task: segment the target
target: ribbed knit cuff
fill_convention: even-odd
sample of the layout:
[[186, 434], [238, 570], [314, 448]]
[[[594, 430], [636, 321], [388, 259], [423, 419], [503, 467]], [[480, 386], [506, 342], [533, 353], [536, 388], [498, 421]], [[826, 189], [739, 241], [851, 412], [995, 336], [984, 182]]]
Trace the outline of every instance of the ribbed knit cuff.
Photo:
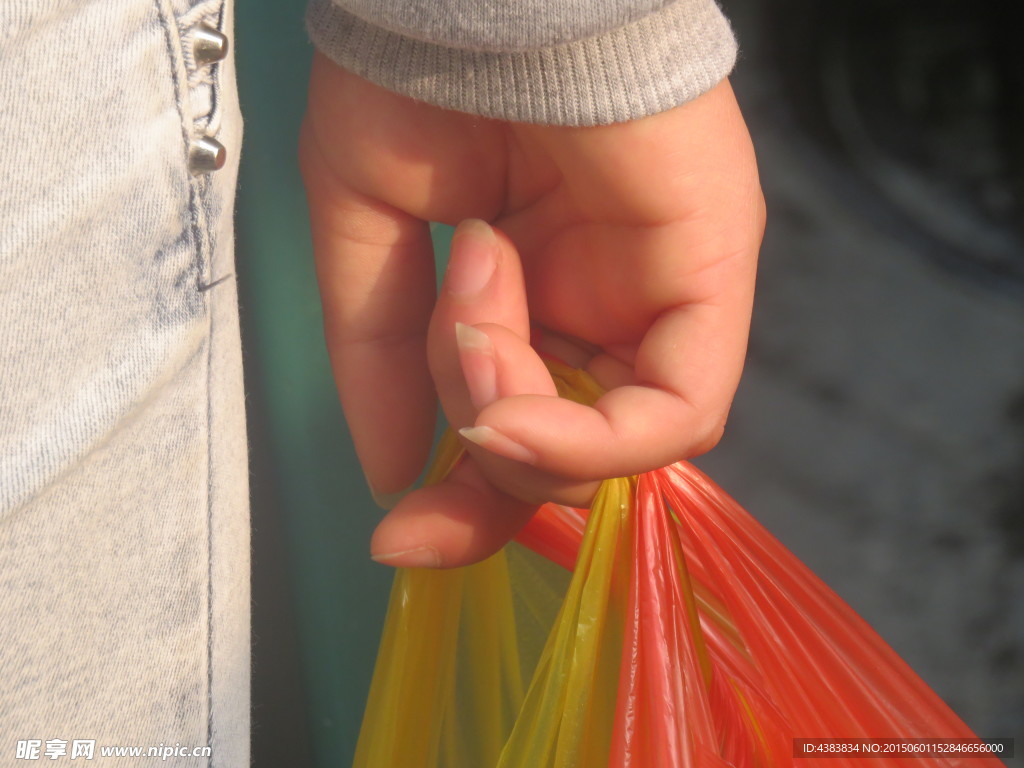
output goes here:
[[504, 120], [553, 125], [580, 126], [607, 124], [640, 118], [675, 107], [706, 92], [727, 76], [734, 65], [737, 47], [730, 26], [713, 0], [678, 0], [649, 15], [610, 32], [563, 45], [519, 52], [487, 52], [447, 47], [414, 39], [371, 25], [326, 0], [311, 0], [307, 12], [307, 29], [315, 46], [339, 65], [383, 87], [436, 106]]

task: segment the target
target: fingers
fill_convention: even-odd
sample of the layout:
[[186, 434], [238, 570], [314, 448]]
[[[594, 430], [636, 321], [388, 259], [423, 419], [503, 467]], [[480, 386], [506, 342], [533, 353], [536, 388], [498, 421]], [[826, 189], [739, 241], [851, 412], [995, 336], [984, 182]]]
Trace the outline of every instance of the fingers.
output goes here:
[[[467, 220], [458, 227], [453, 237], [447, 272], [430, 322], [429, 341], [429, 359], [434, 381], [449, 423], [456, 429], [473, 423], [481, 404], [474, 405], [468, 392], [462, 362], [463, 356], [475, 380], [482, 376], [492, 390], [490, 400], [498, 396], [493, 341], [505, 341], [500, 346], [503, 351], [515, 349], [516, 359], [502, 369], [504, 395], [518, 393], [555, 394], [554, 386], [541, 360], [529, 347], [529, 317], [521, 267], [513, 245], [501, 233], [480, 220]], [[495, 339], [475, 331], [471, 327], [485, 323], [495, 326]], [[464, 354], [459, 347], [456, 325], [461, 325]], [[510, 345], [517, 338], [520, 343], [517, 348]]]
[[703, 276], [707, 291], [703, 297], [662, 312], [646, 332], [633, 358], [632, 376], [627, 375], [621, 360], [611, 356], [595, 358], [593, 365], [608, 380], [621, 382], [591, 408], [549, 396], [518, 396], [499, 399], [481, 410], [472, 427], [461, 435], [493, 454], [531, 466], [540, 471], [579, 481], [630, 475], [655, 469], [710, 450], [719, 440], [742, 369], [748, 333], [753, 291], [756, 244], [751, 244], [754, 252], [720, 260], [715, 277]]
[[486, 406], [463, 436], [491, 453], [577, 481], [645, 472], [709, 450], [721, 435], [745, 356], [758, 252], [765, 217], [750, 140], [727, 82], [699, 99], [652, 119], [590, 131], [536, 129], [537, 137], [557, 158], [575, 202], [602, 226], [574, 229], [559, 241], [559, 252], [545, 253], [543, 280], [528, 271], [534, 314], [558, 329], [603, 343], [606, 355], [591, 361], [594, 372], [615, 386], [591, 408], [547, 396], [509, 396]]
[[314, 142], [303, 140], [301, 159], [309, 203], [314, 252], [324, 315], [324, 330], [334, 376], [359, 459], [375, 496], [380, 497], [402, 491], [416, 480], [428, 455], [433, 435], [436, 401], [426, 359], [426, 330], [434, 299], [434, 261], [428, 225], [398, 209], [366, 197], [344, 186], [326, 167]]
[[530, 344], [503, 326], [487, 323], [471, 326], [456, 321], [455, 336], [459, 364], [467, 392], [475, 414], [500, 398], [521, 394], [556, 395], [557, 391], [544, 363]]
[[[437, 391], [450, 423], [456, 428], [472, 423], [478, 409], [509, 393], [519, 391], [554, 393], [554, 386], [542, 362], [518, 334], [529, 332], [520, 266], [510, 245], [481, 220], [463, 221], [453, 238], [447, 273], [430, 323], [429, 358]], [[503, 458], [488, 455], [479, 463], [469, 456], [442, 483], [412, 492], [388, 513], [375, 532], [370, 547], [376, 561], [400, 567], [452, 567], [476, 562], [494, 553], [510, 540], [533, 514], [537, 505], [500, 491], [505, 482], [491, 483], [488, 477], [518, 478], [534, 471]], [[468, 325], [496, 321], [503, 325]]]
[[[431, 320], [429, 338], [430, 367], [441, 404], [453, 429], [473, 426], [480, 410], [497, 399], [528, 395], [556, 397], [557, 391], [545, 365], [529, 343], [530, 332], [527, 303], [519, 259], [511, 242], [503, 234], [480, 221], [466, 221], [457, 229], [453, 240], [448, 270]], [[551, 500], [586, 506], [596, 487], [592, 484], [579, 484], [534, 469], [514, 456], [499, 457], [468, 442], [472, 458], [494, 486], [517, 498], [535, 503]]]
[[[717, 441], [738, 380], [746, 345], [762, 209], [750, 142], [727, 83], [680, 109], [634, 123], [585, 131], [513, 128], [466, 120], [444, 111], [412, 109], [385, 93], [360, 94], [367, 86], [326, 69], [313, 82], [350, 100], [319, 99], [338, 108], [320, 112], [323, 143], [308, 147], [303, 158], [325, 316], [325, 330], [342, 401], [367, 476], [378, 495], [399, 491], [416, 478], [430, 445], [435, 388], [450, 423], [460, 431], [470, 457], [448, 483], [410, 495], [384, 520], [373, 548], [378, 555], [394, 554], [399, 545], [451, 566], [494, 550], [525, 521], [535, 501], [586, 504], [597, 479], [650, 470], [706, 450]], [[532, 317], [555, 332], [594, 345], [587, 367], [611, 390], [591, 408], [560, 399], [532, 346], [522, 267], [509, 238], [479, 222], [459, 226], [444, 286], [433, 308], [433, 260], [425, 219], [451, 221], [469, 216], [498, 217], [514, 169], [476, 159], [506, 157], [506, 133], [519, 131], [532, 140], [528, 147], [560, 181], [502, 223], [527, 254]], [[358, 111], [370, 96], [381, 120], [367, 124]], [[347, 148], [330, 163], [316, 152], [335, 152], [338, 145]]]
[[[556, 389], [546, 366], [530, 345], [526, 301], [519, 262], [511, 242], [481, 221], [464, 221], [454, 235], [448, 269], [431, 321], [429, 337], [430, 365], [439, 397], [454, 429], [472, 425], [480, 408], [509, 397], [526, 396], [556, 397]], [[453, 567], [476, 562], [496, 552], [522, 528], [542, 502], [553, 499], [585, 507], [596, 490], [597, 483], [576, 483], [536, 470], [523, 461], [501, 457], [470, 444], [470, 454], [443, 483], [407, 494], [380, 524], [371, 543], [374, 560], [399, 567]]]
[[323, 56], [316, 55], [311, 70], [308, 107], [300, 142], [300, 160], [308, 194], [318, 275], [325, 312], [325, 332], [342, 403], [364, 471], [378, 499], [404, 489], [416, 479], [429, 450], [437, 401], [426, 363], [426, 330], [433, 302], [434, 270], [427, 221], [453, 222], [471, 216], [495, 216], [504, 198], [505, 160], [505, 129], [498, 121], [483, 120], [402, 97], [346, 71]]
[[421, 489], [406, 496], [380, 523], [371, 540], [371, 556], [379, 562], [396, 567], [456, 567], [480, 561], [500, 550], [524, 526], [536, 509], [536, 505], [524, 502], [501, 492], [486, 480], [475, 462], [463, 461], [442, 484]]
[[549, 499], [585, 507], [601, 478], [640, 473], [707, 449], [718, 439], [744, 358], [753, 284], [751, 258], [722, 259], [717, 278], [722, 289], [661, 314], [636, 349], [625, 346], [597, 355], [590, 363], [624, 383], [601, 398], [593, 408], [558, 398], [548, 372], [528, 341], [527, 308], [517, 256], [510, 242], [478, 221], [461, 226], [454, 237], [449, 270], [432, 318], [429, 339], [430, 368], [448, 418], [467, 442], [471, 456], [445, 483], [408, 495], [382, 522], [372, 546], [376, 560], [394, 565], [446, 567], [471, 563], [496, 551], [523, 526], [538, 504]]

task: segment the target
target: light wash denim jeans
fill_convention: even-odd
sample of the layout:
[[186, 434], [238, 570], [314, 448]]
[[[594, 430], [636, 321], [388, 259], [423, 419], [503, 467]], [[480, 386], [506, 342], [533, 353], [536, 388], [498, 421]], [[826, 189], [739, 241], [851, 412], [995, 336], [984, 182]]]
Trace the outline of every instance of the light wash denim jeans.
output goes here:
[[[247, 455], [231, 214], [242, 131], [231, 59], [201, 67], [192, 59], [191, 39], [198, 23], [231, 32], [231, 0], [0, 0], [0, 765], [245, 766], [249, 764], [249, 559]], [[213, 135], [227, 148], [227, 166], [213, 173], [191, 175], [187, 158], [191, 139]], [[101, 749], [109, 746], [176, 749], [169, 759], [104, 757]], [[182, 757], [181, 752], [208, 745], [213, 757]]]

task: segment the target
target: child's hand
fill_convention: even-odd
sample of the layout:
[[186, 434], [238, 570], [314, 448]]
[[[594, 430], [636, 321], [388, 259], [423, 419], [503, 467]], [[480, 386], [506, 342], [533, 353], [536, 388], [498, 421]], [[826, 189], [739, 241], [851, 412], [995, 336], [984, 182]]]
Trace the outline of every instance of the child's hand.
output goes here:
[[[402, 490], [417, 477], [430, 450], [436, 393], [455, 428], [473, 427], [464, 441], [472, 454], [444, 485], [411, 493], [382, 521], [371, 546], [376, 558], [394, 565], [459, 565], [481, 559], [503, 546], [543, 499], [585, 505], [601, 478], [638, 473], [707, 451], [718, 441], [740, 374], [746, 343], [764, 211], [750, 139], [727, 82], [687, 105], [641, 120], [596, 128], [547, 127], [494, 121], [432, 107], [380, 89], [317, 56], [300, 153], [309, 199], [327, 341], [341, 398], [365, 473], [378, 498]], [[528, 344], [531, 322], [545, 349], [594, 374], [609, 391], [593, 409], [558, 399], [540, 359]], [[456, 223], [468, 218], [490, 220], [501, 232], [471, 221], [457, 230], [448, 275], [435, 308], [433, 256], [427, 221]], [[463, 323], [461, 353], [455, 322]]]

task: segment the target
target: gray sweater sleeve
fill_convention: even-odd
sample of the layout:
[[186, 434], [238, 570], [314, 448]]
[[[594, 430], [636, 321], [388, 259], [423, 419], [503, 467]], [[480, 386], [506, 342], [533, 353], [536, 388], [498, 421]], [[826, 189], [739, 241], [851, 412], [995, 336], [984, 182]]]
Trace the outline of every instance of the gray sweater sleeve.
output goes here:
[[307, 12], [307, 29], [317, 48], [343, 67], [385, 88], [438, 106], [499, 119], [554, 125], [587, 126], [631, 120], [669, 109], [703, 94], [729, 74], [736, 58], [736, 43], [729, 25], [714, 0], [311, 0]]

